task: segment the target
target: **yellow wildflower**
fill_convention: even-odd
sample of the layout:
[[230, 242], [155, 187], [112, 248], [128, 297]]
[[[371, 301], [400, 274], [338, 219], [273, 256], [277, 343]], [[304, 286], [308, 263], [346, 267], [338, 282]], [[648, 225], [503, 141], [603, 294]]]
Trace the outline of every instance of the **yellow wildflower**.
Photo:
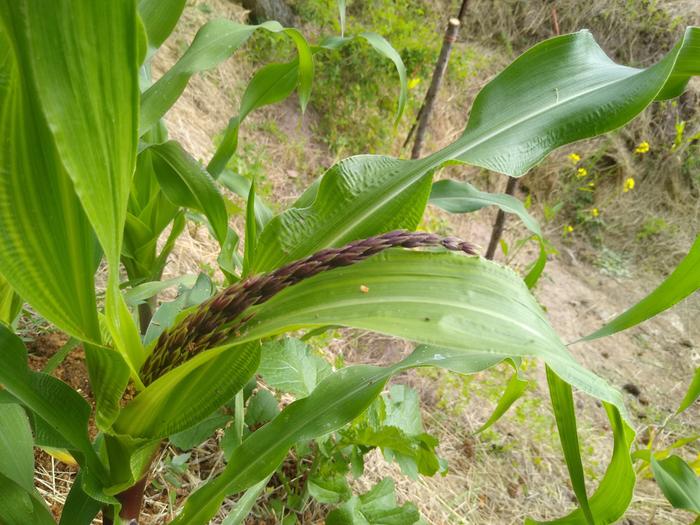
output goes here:
[[629, 177], [625, 180], [624, 185], [623, 192], [627, 192], [633, 190], [635, 186], [635, 182], [634, 178], [630, 177]]
[[414, 88], [418, 86], [421, 82], [421, 78], [419, 77], [415, 77], [410, 79], [407, 86], [409, 90]]
[[588, 181], [588, 185], [590, 188], [594, 188], [595, 187], [595, 183], [594, 181], [590, 181], [589, 183]]
[[568, 234], [572, 233], [574, 230], [573, 226], [569, 225], [568, 225], [564, 227], [564, 231], [565, 235]]
[[577, 177], [580, 178], [586, 177], [588, 175], [588, 171], [585, 168], [581, 167], [577, 169]]
[[591, 214], [594, 218], [599, 216], [599, 212], [598, 208], [594, 208], [591, 210]]
[[644, 154], [650, 151], [650, 144], [646, 141], [642, 141], [635, 149], [635, 153], [640, 154]]
[[576, 153], [572, 153], [567, 156], [571, 161], [572, 163], [577, 164], [581, 159], [581, 157]]

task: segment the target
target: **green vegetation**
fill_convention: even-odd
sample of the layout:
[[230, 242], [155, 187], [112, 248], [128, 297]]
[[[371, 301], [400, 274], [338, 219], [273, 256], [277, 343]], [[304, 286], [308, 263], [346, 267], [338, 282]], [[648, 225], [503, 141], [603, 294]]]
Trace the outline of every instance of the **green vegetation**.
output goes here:
[[[415, 37], [429, 32], [408, 7], [405, 23], [389, 2], [377, 2], [374, 25], [395, 31], [401, 55], [378, 33], [365, 32], [352, 21], [311, 45], [299, 30], [268, 21], [256, 26], [215, 18], [204, 24], [178, 60], [155, 82], [151, 75], [152, 59], [178, 23], [185, 0], [116, 0], [106, 4], [80, 0], [43, 6], [9, 0], [0, 2], [0, 173], [0, 346], [3, 350], [0, 385], [0, 521], [7, 524], [56, 523], [32, 480], [35, 447], [78, 465], [79, 470], [61, 512], [61, 523], [89, 524], [100, 512], [104, 523], [132, 523], [139, 519], [148, 478], [163, 442], [184, 451], [163, 462], [156, 486], [168, 493], [172, 524], [206, 524], [215, 518], [229, 495], [242, 495], [223, 519], [229, 525], [241, 523], [272, 479], [284, 494], [269, 501], [270, 517], [283, 524], [297, 523], [311, 498], [325, 507], [327, 524], [422, 523], [416, 505], [398, 501], [391, 478], [356, 494], [348, 478], [363, 476], [366, 455], [377, 450], [411, 479], [447, 472], [435, 437], [426, 431], [415, 389], [389, 381], [409, 370], [430, 367], [461, 375], [452, 388], [473, 395], [471, 377], [498, 366], [499, 378], [476, 389], [495, 403], [493, 415], [479, 428], [501, 453], [515, 446], [498, 439], [491, 426], [534, 386], [527, 374], [535, 361], [544, 363], [554, 422], [535, 421], [540, 428], [556, 428], [577, 506], [562, 519], [567, 523], [612, 523], [623, 517], [632, 500], [637, 471], [650, 470], [672, 506], [700, 513], [695, 467], [674, 452], [692, 439], [661, 449], [649, 438], [644, 449], [634, 450], [635, 432], [621, 392], [574, 358], [532, 294], [552, 250], [528, 203], [454, 180], [432, 181], [437, 169], [460, 163], [521, 178], [559, 147], [619, 129], [656, 101], [681, 97], [692, 76], [700, 75], [700, 28], [688, 27], [674, 48], [644, 69], [612, 63], [588, 31], [571, 33], [535, 44], [484, 86], [474, 101], [464, 133], [423, 159], [408, 160], [378, 155], [360, 155], [337, 161], [291, 205], [278, 202], [265, 177], [269, 157], [255, 145], [238, 147], [239, 130], [250, 113], [296, 94], [302, 110], [308, 106], [316, 73], [331, 73], [322, 89], [337, 112], [377, 116], [377, 128], [343, 142], [350, 121], [324, 125], [337, 151], [362, 145], [363, 152], [388, 144], [383, 131], [397, 123], [407, 106], [410, 78], [423, 78], [434, 50], [415, 44]], [[277, 36], [257, 43], [257, 54], [283, 37], [295, 54], [262, 67], [253, 75], [210, 160], [200, 164], [179, 141], [170, 139], [164, 119], [196, 74], [214, 69], [256, 33]], [[421, 224], [441, 226], [425, 213], [428, 205], [461, 215], [492, 205], [519, 217], [540, 251], [523, 276], [506, 266], [481, 258], [470, 242], [415, 229]], [[37, 372], [16, 329], [29, 308], [69, 338], [58, 355], [64, 357], [81, 342], [94, 404], [54, 375], [56, 359]], [[652, 293], [581, 340], [580, 344], [620, 332], [663, 312], [700, 288], [700, 236], [676, 268]], [[319, 350], [337, 326], [370, 331], [411, 342], [408, 354], [383, 365], [330, 365]], [[193, 223], [206, 228], [216, 244], [216, 263], [202, 262], [203, 273], [163, 279], [166, 263], [180, 235]], [[577, 428], [574, 390], [597, 401], [615, 446], [602, 474], [588, 460], [595, 448]], [[191, 450], [218, 429], [226, 466], [189, 494], [180, 494]], [[596, 162], [574, 154], [569, 181], [588, 188]], [[349, 72], [376, 69], [369, 94], [347, 82]], [[699, 398], [700, 381], [694, 380], [669, 422]], [[689, 147], [682, 124], [675, 123], [674, 151]], [[594, 204], [586, 190], [572, 203], [579, 214]], [[537, 399], [516, 408], [515, 419], [522, 422]], [[628, 194], [637, 188], [634, 177], [625, 177], [619, 192]], [[644, 223], [647, 237], [663, 231], [658, 222]], [[633, 154], [646, 155], [653, 147], [636, 141]], [[159, 293], [175, 286], [177, 296], [158, 302]], [[330, 5], [321, 4], [314, 16], [330, 18]], [[389, 100], [387, 76], [399, 76]], [[234, 193], [246, 203], [243, 207], [229, 200]], [[551, 220], [563, 205], [551, 206]], [[458, 61], [457, 79], [466, 76]], [[503, 388], [502, 370], [511, 377]]]

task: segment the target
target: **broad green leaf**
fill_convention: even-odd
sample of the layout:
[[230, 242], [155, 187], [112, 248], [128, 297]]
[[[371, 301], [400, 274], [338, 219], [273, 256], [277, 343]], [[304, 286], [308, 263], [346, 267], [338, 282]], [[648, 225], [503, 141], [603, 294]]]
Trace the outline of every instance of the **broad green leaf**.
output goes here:
[[3, 350], [3, 365], [0, 369], [0, 383], [26, 407], [45, 422], [53, 432], [61, 436], [68, 443], [71, 452], [85, 470], [94, 476], [102, 477], [106, 474], [103, 466], [93, 449], [88, 436], [88, 421], [90, 414], [90, 407], [80, 395], [63, 382], [46, 374], [31, 371], [28, 366], [26, 350], [21, 340], [0, 323], [0, 346]]
[[659, 486], [668, 500], [674, 507], [686, 509], [694, 512], [700, 514], [700, 479], [689, 465], [678, 456], [673, 455], [663, 460], [656, 460], [652, 454], [651, 459], [652, 471]]
[[0, 522], [4, 525], [24, 525], [28, 524], [37, 525], [55, 525], [52, 515], [37, 492], [33, 490], [29, 491], [5, 475], [0, 472], [0, 494], [2, 494], [2, 498], [0, 498]]
[[521, 378], [517, 369], [510, 379], [503, 394], [499, 400], [494, 411], [487, 421], [476, 430], [475, 434], [481, 433], [490, 427], [504, 415], [512, 405], [516, 401], [523, 395], [529, 385], [529, 381]]
[[[342, 325], [400, 337], [420, 343], [469, 352], [492, 353], [500, 356], [541, 358], [565, 381], [597, 398], [614, 404], [624, 411], [621, 395], [603, 380], [576, 362], [553, 330], [537, 302], [517, 275], [508, 269], [477, 257], [468, 257], [452, 253], [390, 250], [353, 265], [324, 272], [282, 291], [263, 304], [249, 309], [249, 313], [254, 315], [236, 341], [243, 342], [304, 328], [311, 329], [326, 325]], [[361, 286], [369, 290], [362, 294]]]
[[[303, 206], [291, 208], [271, 221], [261, 235], [255, 271], [266, 271], [324, 248], [398, 227], [411, 228], [418, 224], [409, 219], [423, 212], [422, 192], [417, 187], [428, 187], [431, 173], [449, 162], [466, 162], [519, 178], [557, 147], [618, 128], [633, 118], [655, 99], [666, 95], [665, 87], [673, 83], [676, 88], [691, 76], [700, 73], [696, 50], [700, 39], [700, 28], [689, 28], [681, 41], [661, 62], [647, 69], [637, 69], [615, 64], [601, 50], [587, 31], [556, 37], [535, 46], [520, 57], [482, 90], [475, 101], [465, 133], [452, 144], [423, 159], [404, 161], [383, 157], [358, 156], [342, 161], [324, 174], [316, 195], [315, 188], [303, 196]], [[533, 271], [540, 272], [544, 262], [542, 253]]]
[[33, 478], [34, 465], [33, 444], [32, 434], [28, 419], [23, 408], [17, 404], [0, 404], [0, 452], [0, 473], [16, 483], [27, 491], [32, 491], [34, 487]]
[[[26, 55], [26, 19], [18, 13], [20, 3], [4, 2], [0, 6], [0, 127], [3, 131], [3, 140], [0, 146], [0, 272], [14, 290], [35, 308], [37, 312], [66, 332], [81, 339], [97, 341], [99, 337], [93, 278], [94, 235], [60, 157], [38, 99], [30, 60]], [[37, 156], [34, 150], [39, 143], [43, 153]], [[25, 45], [15, 47], [20, 39]]]
[[700, 234], [695, 240], [689, 252], [675, 269], [656, 289], [635, 305], [618, 316], [596, 331], [584, 337], [582, 341], [608, 336], [636, 325], [671, 307], [700, 288]]
[[103, 346], [97, 346], [87, 343], [84, 346], [88, 372], [96, 406], [95, 415], [95, 423], [100, 430], [107, 431], [121, 409], [121, 400], [130, 378], [130, 369], [123, 357], [119, 352], [111, 348]]
[[596, 522], [592, 514], [587, 495], [582, 461], [580, 451], [572, 389], [570, 385], [561, 379], [547, 366], [547, 380], [558, 431], [568, 470], [573, 489], [586, 522], [590, 525], [595, 525]]
[[223, 244], [226, 238], [228, 217], [223, 199], [210, 176], [199, 163], [186, 153], [176, 141], [169, 141], [165, 143], [150, 146], [149, 151], [153, 153], [154, 170], [163, 191], [169, 200], [176, 205], [199, 211], [205, 214], [219, 243]]
[[111, 265], [118, 260], [131, 180], [135, 167], [139, 92], [138, 85], [137, 14], [133, 0], [117, 0], [104, 4], [74, 0], [59, 2], [45, 1], [13, 12], [18, 27], [24, 25], [22, 35], [16, 34], [15, 44], [24, 64], [32, 69], [32, 81], [61, 159]]
[[[424, 165], [426, 161], [407, 161], [378, 156], [362, 155], [343, 160], [327, 171], [321, 180], [315, 200], [307, 207], [290, 209], [272, 219], [261, 233], [254, 268], [254, 273], [272, 270], [288, 262], [302, 258], [326, 247], [342, 245], [352, 240], [395, 229], [414, 229], [420, 222], [430, 191], [430, 175], [427, 169], [417, 172], [414, 165]], [[415, 177], [417, 173], [420, 180], [416, 183], [416, 179], [406, 180], [411, 174]]]
[[420, 515], [414, 504], [410, 503], [399, 506], [396, 499], [394, 481], [390, 478], [384, 478], [369, 491], [359, 496], [354, 496], [339, 508], [329, 513], [326, 519], [326, 525], [411, 525], [420, 521]]
[[312, 497], [320, 503], [325, 504], [337, 504], [347, 500], [352, 496], [352, 491], [346, 480], [344, 475], [338, 474], [331, 476], [325, 475], [311, 476], [307, 482], [307, 489]]
[[215, 350], [202, 353], [180, 366], [165, 374], [149, 385], [122, 409], [113, 426], [114, 432], [135, 438], [160, 439], [187, 429], [205, 418], [231, 398], [237, 392], [243, 388], [255, 372], [259, 363], [260, 347], [259, 343], [255, 342], [238, 347], [234, 351], [225, 352]]
[[324, 359], [313, 354], [310, 348], [300, 340], [291, 338], [287, 338], [280, 340], [264, 343], [261, 357], [261, 362], [258, 371], [267, 385], [283, 392], [292, 394], [298, 398], [306, 397], [313, 391], [317, 384], [331, 373], [331, 367]]
[[516, 177], [521, 176], [557, 147], [618, 128], [633, 118], [655, 99], [666, 98], [665, 87], [681, 78], [687, 82], [690, 76], [700, 74], [700, 61], [697, 57], [700, 28], [688, 28], [679, 44], [657, 64], [645, 69], [638, 69], [615, 64], [601, 49], [588, 31], [559, 36], [537, 44], [517, 59], [484, 88], [475, 99], [464, 135], [453, 144], [440, 152], [458, 160]]
[[245, 412], [245, 424], [250, 427], [266, 423], [273, 419], [280, 411], [278, 402], [274, 395], [269, 390], [261, 389], [252, 395], [248, 402]]
[[310, 50], [305, 40], [297, 30], [283, 28], [278, 22], [269, 21], [259, 25], [246, 25], [222, 19], [215, 19], [202, 26], [197, 33], [191, 45], [177, 63], [143, 94], [141, 108], [140, 134], [145, 133], [156, 124], [181, 95], [192, 75], [215, 67], [230, 56], [258, 29], [264, 29], [275, 33], [283, 32], [293, 40], [298, 49], [300, 65], [299, 71], [300, 83], [299, 90], [303, 108], [310, 92], [313, 69], [313, 61]]
[[[44, 160], [49, 173], [37, 174], [36, 166], [15, 166], [12, 171], [24, 172], [22, 180], [33, 179], [30, 184], [48, 183], [40, 186], [42, 200], [32, 199], [34, 207], [46, 199], [45, 194], [58, 184], [64, 187], [57, 197], [71, 191], [61, 179], [67, 175], [103, 250], [110, 267], [105, 308], [112, 339], [128, 360], [134, 375], [143, 353], [135, 326], [118, 292], [118, 268], [129, 189], [135, 166], [139, 93], [138, 84], [138, 67], [140, 59], [138, 18], [133, 0], [111, 1], [106, 9], [97, 3], [72, 0], [66, 2], [27, 6], [16, 3], [3, 4], [2, 9], [6, 27], [12, 24], [11, 34], [24, 89], [36, 116], [27, 144], [35, 143], [41, 128], [45, 126], [44, 139], [38, 142], [55, 151]], [[69, 246], [80, 246], [75, 252], [61, 245], [61, 260], [68, 253], [80, 263], [79, 250], [86, 250], [82, 257], [91, 257], [94, 250], [86, 249], [93, 237], [75, 216], [70, 224], [56, 219], [48, 209], [41, 209], [33, 218], [35, 222], [52, 222], [40, 227], [58, 234], [51, 242], [57, 243], [62, 235], [72, 237]], [[95, 327], [94, 319], [88, 318], [78, 333], [71, 327], [69, 333], [98, 344], [98, 334], [89, 330]], [[92, 287], [92, 276], [86, 268], [73, 272], [70, 288], [79, 287], [76, 281]], [[78, 306], [94, 311], [91, 297], [83, 290]], [[65, 209], [73, 198], [65, 196], [59, 205]], [[58, 211], [58, 217], [80, 213], [76, 211]], [[37, 250], [31, 243], [26, 243], [25, 249]], [[16, 148], [28, 147], [14, 144]]]
[[386, 368], [364, 365], [343, 368], [329, 376], [319, 384], [312, 394], [289, 405], [272, 421], [255, 432], [236, 449], [223, 473], [203, 486], [191, 495], [174, 524], [206, 524], [216, 513], [222, 500], [227, 496], [252, 486], [274, 472], [292, 446], [298, 442], [316, 438], [339, 429], [362, 413], [382, 391], [389, 377], [406, 369], [419, 366], [439, 366], [448, 365], [449, 369], [456, 368], [462, 373], [475, 373], [495, 364], [494, 355], [471, 354], [445, 349], [437, 352], [426, 346], [420, 346], [407, 358], [396, 365]]
[[677, 415], [684, 411], [692, 405], [700, 396], [700, 367], [697, 367], [690, 385], [687, 391], [676, 412]]
[[442, 180], [434, 183], [431, 192], [429, 203], [451, 213], [470, 213], [491, 205], [495, 205], [505, 212], [517, 215], [523, 223], [536, 237], [539, 242], [540, 252], [537, 260], [534, 266], [524, 279], [529, 288], [534, 287], [546, 263], [546, 256], [543, 236], [539, 224], [527, 211], [521, 201], [511, 195], [490, 193], [480, 191], [468, 183], [449, 180]]
[[151, 49], [155, 49], [159, 48], [171, 33], [175, 27], [185, 7], [186, 0], [140, 0], [138, 3], [138, 11], [148, 36], [148, 44]]

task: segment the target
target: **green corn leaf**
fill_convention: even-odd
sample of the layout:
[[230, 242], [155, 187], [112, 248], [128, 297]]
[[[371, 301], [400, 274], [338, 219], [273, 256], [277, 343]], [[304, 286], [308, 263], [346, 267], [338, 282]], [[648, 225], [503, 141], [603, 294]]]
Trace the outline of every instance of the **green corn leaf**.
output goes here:
[[215, 67], [230, 56], [259, 28], [276, 33], [283, 32], [293, 40], [299, 53], [299, 95], [303, 108], [308, 100], [313, 74], [313, 59], [308, 45], [302, 35], [296, 29], [285, 29], [278, 22], [269, 21], [259, 25], [246, 25], [222, 19], [215, 19], [204, 25], [198, 32], [189, 48], [176, 64], [143, 94], [141, 108], [140, 135], [151, 129], [176, 101], [184, 90], [192, 75]]
[[[563, 380], [595, 397], [614, 404], [624, 410], [621, 395], [604, 381], [577, 363], [552, 329], [536, 301], [515, 273], [494, 263], [475, 257], [467, 257], [451, 253], [390, 250], [354, 265], [321, 273], [282, 291], [263, 304], [249, 309], [254, 316], [236, 342], [243, 342], [303, 328], [314, 328], [326, 325], [341, 325], [383, 333], [434, 346], [471, 351], [487, 352], [514, 357], [538, 357], [544, 360]], [[484, 331], [483, 326], [498, 326], [498, 330]], [[369, 290], [362, 294], [361, 285]]]
[[697, 367], [690, 385], [687, 391], [676, 412], [676, 414], [680, 414], [692, 405], [700, 396], [700, 367]]
[[[128, 196], [135, 165], [137, 134], [139, 41], [140, 29], [134, 3], [127, 0], [112, 1], [107, 9], [92, 2], [75, 0], [61, 3], [46, 2], [44, 6], [9, 3], [1, 6], [4, 23], [12, 37], [18, 74], [29, 102], [15, 105], [25, 116], [34, 115], [31, 125], [26, 119], [15, 129], [26, 134], [27, 144], [38, 142], [54, 152], [39, 159], [10, 162], [12, 174], [22, 174], [23, 183], [36, 186], [38, 198], [30, 194], [16, 202], [22, 208], [42, 207], [32, 218], [44, 236], [55, 235], [47, 245], [55, 244], [68, 236], [73, 271], [66, 271], [70, 262], [58, 262], [58, 268], [64, 270], [56, 286], [69, 279], [68, 290], [47, 298], [53, 303], [35, 305], [40, 312], [48, 305], [47, 317], [62, 327], [66, 319], [56, 318], [55, 309], [68, 308], [61, 300], [68, 292], [79, 291], [81, 295], [75, 307], [83, 309], [80, 327], [69, 326], [68, 333], [94, 343], [99, 343], [92, 293], [92, 274], [81, 258], [92, 258], [90, 225], [94, 231], [110, 266], [105, 309], [113, 340], [126, 357], [134, 372], [143, 352], [135, 325], [118, 292], [118, 269]], [[45, 249], [23, 239], [25, 251]], [[59, 191], [53, 204], [47, 195], [56, 185]], [[19, 149], [28, 146], [17, 143], [18, 137], [8, 143]], [[64, 259], [67, 247], [63, 245], [56, 259]], [[81, 205], [75, 203], [71, 192], [75, 192]], [[1, 162], [6, 170], [11, 157]], [[83, 209], [90, 226], [80, 215]], [[72, 183], [72, 188], [66, 183], [66, 174]], [[6, 115], [19, 115], [16, 110]], [[12, 280], [11, 272], [3, 272]], [[56, 207], [56, 217], [50, 213]]]
[[[604, 476], [594, 494], [588, 498], [590, 508], [596, 524], [609, 524], [617, 522], [631, 502], [635, 483], [635, 474], [630, 454], [630, 448], [635, 436], [634, 432], [622, 418], [618, 409], [607, 403], [603, 403], [613, 433], [614, 441], [612, 457]], [[564, 517], [553, 521], [541, 522], [528, 519], [525, 525], [585, 525], [587, 521], [581, 509], [577, 509]]]
[[[251, 181], [244, 177], [229, 170], [224, 170], [217, 180], [226, 188], [245, 200], [248, 196], [251, 185]], [[258, 235], [272, 218], [273, 214], [270, 208], [260, 196], [256, 196], [255, 216]]]
[[[618, 128], [633, 118], [655, 99], [668, 95], [667, 86], [674, 85], [675, 90], [692, 75], [700, 74], [700, 62], [696, 60], [700, 28], [689, 28], [680, 42], [661, 62], [647, 69], [637, 69], [615, 64], [606, 56], [587, 31], [556, 37], [535, 46], [525, 53], [486, 86], [477, 96], [464, 134], [452, 144], [423, 159], [400, 161], [386, 157], [359, 156], [344, 160], [326, 172], [319, 185], [304, 194], [302, 202], [272, 220], [261, 234], [255, 271], [265, 271], [325, 248], [399, 227], [412, 228], [412, 217], [422, 215], [423, 188], [429, 187], [430, 173], [449, 162], [466, 162], [519, 178], [557, 147]], [[545, 261], [542, 252], [527, 284], [533, 284]]]
[[430, 191], [430, 178], [424, 176], [428, 170], [421, 170], [418, 182], [414, 184], [417, 171], [413, 168], [416, 164], [423, 165], [426, 161], [407, 161], [378, 156], [363, 155], [348, 158], [340, 162], [327, 171], [321, 180], [316, 197], [308, 207], [290, 209], [272, 219], [261, 233], [253, 269], [254, 273], [268, 271], [287, 263], [304, 257], [326, 247], [342, 245], [352, 240], [395, 229], [414, 229], [420, 222]]
[[384, 37], [375, 33], [369, 32], [364, 32], [357, 36], [364, 39], [373, 47], [375, 51], [392, 61], [395, 66], [399, 76], [400, 86], [400, 90], [394, 124], [398, 125], [404, 111], [407, 99], [408, 90], [406, 70], [403, 61], [398, 53]]
[[32, 434], [28, 419], [23, 408], [17, 404], [0, 404], [0, 427], [2, 431], [0, 435], [0, 473], [16, 483], [27, 491], [33, 491], [34, 487], [33, 476], [34, 467], [33, 440]]
[[197, 275], [187, 274], [181, 276], [161, 281], [156, 281], [146, 282], [129, 289], [124, 292], [125, 301], [131, 306], [135, 306], [142, 303], [166, 289], [176, 286], [192, 287], [196, 283]]
[[700, 479], [689, 465], [678, 456], [673, 455], [663, 460], [656, 460], [652, 454], [651, 459], [652, 472], [659, 486], [668, 500], [674, 507], [688, 510], [700, 514]]
[[555, 416], [558, 431], [573, 489], [585, 520], [588, 525], [595, 525], [595, 521], [590, 507], [586, 490], [582, 459], [581, 459], [572, 389], [570, 385], [560, 379], [548, 366], [546, 370], [551, 402]]
[[524, 280], [530, 289], [535, 285], [546, 264], [546, 255], [543, 236], [539, 224], [527, 211], [521, 201], [511, 195], [490, 193], [477, 190], [474, 186], [468, 183], [449, 180], [442, 180], [434, 183], [432, 187], [429, 203], [451, 213], [470, 213], [491, 205], [497, 206], [505, 212], [517, 215], [523, 223], [535, 236], [539, 243], [540, 251], [537, 261]]
[[695, 240], [689, 252], [676, 268], [656, 289], [635, 305], [618, 316], [599, 329], [583, 338], [582, 341], [590, 340], [611, 335], [636, 325], [671, 307], [700, 288], [700, 234]]
[[188, 499], [181, 513], [172, 524], [183, 525], [205, 524], [215, 515], [221, 502], [226, 496], [250, 487], [274, 472], [286, 455], [289, 448], [298, 442], [321, 436], [337, 430], [361, 414], [380, 393], [389, 377], [406, 369], [419, 366], [441, 366], [447, 364], [458, 369], [462, 373], [476, 373], [498, 362], [494, 355], [470, 354], [443, 349], [439, 353], [426, 346], [420, 346], [408, 358], [394, 366], [385, 368], [365, 365], [361, 365], [340, 369], [321, 382], [311, 395], [288, 406], [272, 421], [255, 432], [236, 449], [223, 473], [193, 493]]
[[408, 94], [408, 87], [405, 66], [399, 54], [384, 37], [372, 32], [363, 32], [356, 36], [342, 37], [333, 36], [324, 38], [315, 48], [315, 52], [321, 49], [337, 49], [359, 38], [363, 39], [369, 43], [375, 51], [393, 62], [399, 76], [400, 86], [400, 90], [394, 124], [397, 125], [403, 113]]
[[256, 73], [248, 84], [242, 98], [239, 114], [231, 119], [224, 133], [223, 139], [207, 166], [207, 170], [215, 179], [224, 170], [226, 164], [236, 151], [238, 142], [238, 136], [240, 125], [250, 112], [263, 106], [273, 104], [285, 99], [290, 96], [298, 84], [299, 66], [298, 59], [288, 63], [266, 65]]
[[[290, 96], [294, 89], [298, 88], [303, 112], [310, 94], [313, 71], [313, 62], [298, 41], [299, 58], [288, 63], [267, 65], [258, 71], [247, 86], [242, 99], [239, 114], [230, 120], [221, 143], [207, 166], [208, 171], [216, 178], [224, 169], [228, 161], [237, 150], [239, 126], [251, 111], [281, 101]], [[405, 66], [400, 56], [384, 38], [374, 33], [363, 33], [357, 36], [364, 39], [379, 53], [393, 62], [399, 75], [400, 83], [400, 92], [395, 122], [397, 125], [402, 115], [406, 104], [408, 90]], [[353, 37], [343, 38], [328, 38], [319, 45], [313, 48], [312, 52], [316, 53], [323, 49], [335, 49], [353, 40]], [[294, 38], [300, 39], [300, 34]]]
[[92, 525], [93, 519], [101, 509], [101, 503], [93, 499], [83, 490], [82, 473], [79, 471], [72, 485], [63, 507], [61, 518], [59, 525]]
[[22, 300], [14, 291], [7, 281], [0, 274], [0, 322], [10, 325], [12, 325], [20, 314], [22, 307]]
[[2, 498], [0, 498], [0, 522], [4, 525], [24, 525], [28, 524], [37, 525], [55, 525], [52, 515], [39, 495], [35, 490], [29, 491], [5, 475], [0, 472], [0, 494], [2, 494]]
[[255, 258], [255, 252], [257, 241], [257, 232], [255, 216], [255, 203], [256, 199], [255, 188], [255, 180], [252, 179], [246, 205], [246, 224], [244, 254], [242, 276], [245, 277], [250, 273], [250, 269], [252, 262]]
[[[0, 272], [14, 290], [28, 302], [44, 317], [69, 334], [84, 340], [100, 340], [92, 275], [93, 269], [94, 235], [68, 175], [63, 166], [38, 100], [32, 72], [23, 48], [15, 48], [13, 43], [22, 39], [26, 46], [26, 34], [15, 34], [13, 21], [18, 21], [18, 31], [25, 28], [25, 18], [14, 12], [21, 7], [19, 3], [5, 2], [0, 5], [0, 104], [4, 109], [0, 114], [0, 125], [4, 139], [0, 148], [0, 231]], [[42, 144], [42, 155], [36, 155], [33, 150], [36, 144]]]
[[237, 348], [229, 352], [213, 351], [203, 353], [188, 361], [183, 365], [165, 374], [151, 384], [122, 409], [112, 428], [116, 433], [149, 440], [160, 439], [187, 429], [205, 418], [231, 398], [237, 392], [242, 389], [253, 375], [259, 364], [260, 344], [255, 342]]
[[91, 385], [96, 404], [95, 423], [100, 430], [107, 431], [121, 409], [121, 399], [129, 381], [130, 375], [130, 370], [122, 355], [111, 348], [103, 346], [97, 346], [87, 343], [84, 345], [87, 367]]
[[503, 416], [509, 409], [525, 392], [529, 384], [527, 380], [521, 378], [517, 369], [510, 379], [503, 394], [499, 400], [494, 411], [487, 421], [474, 432], [477, 434], [483, 432], [491, 426]]
[[237, 500], [234, 508], [226, 517], [222, 523], [222, 525], [239, 525], [245, 522], [260, 495], [268, 484], [271, 476], [269, 476], [247, 490], [243, 496]]
[[223, 244], [226, 238], [228, 217], [223, 199], [210, 176], [199, 163], [187, 154], [177, 142], [169, 141], [165, 143], [151, 146], [149, 149], [153, 154], [154, 169], [160, 186], [167, 197], [173, 204], [203, 212], [209, 221], [215, 236], [219, 244]]
[[138, 3], [138, 11], [142, 21], [148, 37], [148, 44], [151, 51], [159, 48], [171, 33], [175, 27], [183, 11], [186, 4], [186, 0], [140, 0]]
[[[700, 62], [697, 58], [697, 50], [700, 45], [700, 28], [689, 28], [677, 46], [657, 64], [646, 69], [637, 69], [618, 65], [606, 56], [588, 31], [559, 36], [539, 43], [518, 58], [483, 89], [476, 98], [463, 136], [442, 152], [462, 161], [516, 177], [523, 175], [555, 148], [618, 128], [633, 118], [655, 99], [668, 97], [667, 87], [681, 79], [687, 83], [690, 76], [700, 74]], [[675, 95], [681, 94], [676, 88]]]
[[46, 374], [31, 371], [28, 366], [26, 349], [20, 339], [0, 323], [0, 346], [3, 350], [4, 361], [0, 371], [0, 383], [26, 407], [49, 426], [52, 433], [58, 434], [67, 443], [72, 454], [90, 476], [105, 477], [104, 467], [93, 449], [88, 436], [88, 421], [90, 413], [90, 407], [82, 397], [63, 382]]

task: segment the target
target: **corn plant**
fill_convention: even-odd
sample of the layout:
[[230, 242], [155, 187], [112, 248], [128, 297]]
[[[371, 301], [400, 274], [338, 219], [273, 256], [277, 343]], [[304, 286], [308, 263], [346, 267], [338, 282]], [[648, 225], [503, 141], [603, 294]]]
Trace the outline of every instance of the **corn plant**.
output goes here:
[[[66, 451], [81, 467], [62, 512], [61, 523], [88, 524], [101, 510], [104, 523], [137, 522], [153, 457], [164, 439], [190, 429], [232, 400], [241, 426], [243, 390], [259, 368], [262, 352], [275, 351], [270, 342], [291, 331], [318, 332], [332, 326], [359, 328], [406, 339], [418, 345], [406, 359], [388, 366], [353, 365], [333, 372], [233, 448], [225, 468], [189, 496], [172, 524], [206, 524], [215, 516], [225, 497], [246, 491], [241, 502], [252, 502], [293, 445], [335, 432], [356, 419], [377, 399], [392, 376], [409, 368], [433, 366], [468, 375], [508, 361], [515, 372], [488, 426], [523, 392], [518, 365], [525, 356], [543, 361], [565, 459], [578, 504], [560, 523], [612, 523], [623, 515], [631, 500], [636, 478], [630, 448], [635, 435], [619, 391], [574, 360], [530, 292], [546, 263], [540, 227], [514, 197], [485, 193], [458, 181], [431, 182], [434, 172], [449, 163], [468, 163], [519, 178], [557, 147], [621, 127], [653, 101], [680, 96], [691, 76], [700, 74], [700, 29], [690, 28], [663, 60], [643, 70], [612, 63], [586, 31], [550, 39], [528, 50], [480, 91], [463, 135], [448, 146], [416, 161], [364, 154], [339, 161], [304, 192], [292, 206], [274, 217], [255, 195], [255, 186], [226, 171], [242, 120], [256, 107], [281, 100], [296, 89], [303, 107], [310, 97], [314, 54], [347, 43], [352, 36], [329, 37], [311, 47], [299, 32], [270, 21], [256, 27], [218, 19], [204, 25], [178, 63], [152, 84], [148, 64], [179, 19], [185, 1], [0, 0], [0, 295], [2, 366], [0, 370], [0, 520], [7, 523], [55, 523], [32, 483], [33, 447]], [[161, 119], [186, 88], [190, 76], [226, 60], [257, 29], [288, 35], [297, 48], [296, 60], [264, 67], [253, 78], [212, 159], [203, 167], [177, 141], [168, 141]], [[471, 242], [415, 231], [428, 203], [459, 214], [493, 204], [522, 217], [543, 249], [524, 279], [509, 268], [480, 258]], [[228, 282], [220, 291], [204, 279], [168, 309], [137, 306], [165, 285], [158, 281], [187, 209], [207, 224], [221, 249], [219, 262]], [[26, 349], [12, 327], [21, 301], [83, 345], [95, 407], [58, 378], [29, 369]], [[595, 492], [587, 492], [576, 429], [573, 387], [603, 402], [615, 446], [607, 471]], [[652, 294], [580, 342], [627, 329], [674, 305], [700, 287], [700, 237], [680, 265]], [[658, 480], [675, 505], [698, 511], [697, 480], [681, 458], [660, 461], [648, 456]], [[247, 199], [244, 247], [231, 227], [222, 187], [237, 188]], [[373, 47], [396, 63], [402, 85], [398, 116], [404, 103], [405, 72], [397, 53], [378, 35], [362, 34]], [[347, 524], [360, 503], [354, 499], [333, 516]], [[104, 289], [96, 292], [95, 273], [101, 263], [108, 273]], [[686, 407], [697, 398], [700, 388], [696, 379], [683, 402]], [[172, 232], [159, 253], [155, 241], [169, 224]], [[91, 417], [98, 428], [96, 437], [87, 432]]]

